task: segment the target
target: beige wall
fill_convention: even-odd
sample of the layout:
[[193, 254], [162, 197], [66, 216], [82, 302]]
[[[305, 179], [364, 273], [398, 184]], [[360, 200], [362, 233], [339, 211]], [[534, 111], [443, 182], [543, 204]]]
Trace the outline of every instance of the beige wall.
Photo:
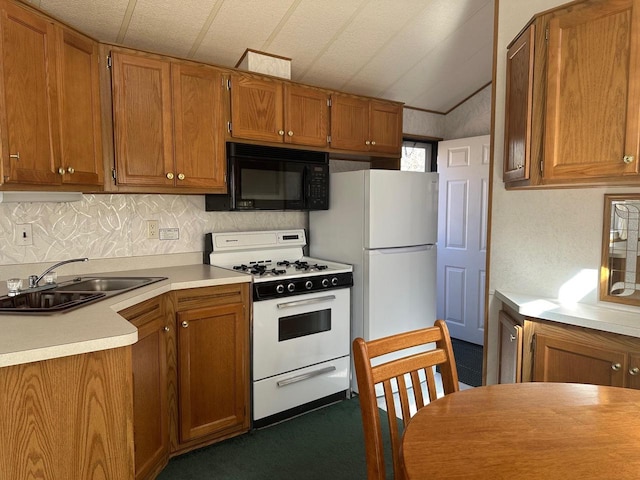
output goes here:
[[502, 179], [504, 128], [505, 64], [506, 47], [535, 13], [542, 11], [567, 2], [556, 0], [501, 0], [499, 4], [497, 59], [495, 109], [493, 175], [493, 199], [491, 207], [491, 240], [490, 247], [488, 347], [489, 356], [488, 383], [495, 383], [497, 363], [497, 313], [500, 305], [494, 299], [495, 290], [511, 291], [553, 298], [559, 297], [562, 289], [574, 284], [579, 278], [581, 282], [582, 302], [597, 304], [597, 287], [601, 250], [601, 234], [603, 223], [603, 195], [608, 192], [639, 192], [638, 188], [586, 188], [530, 191], [506, 191]]

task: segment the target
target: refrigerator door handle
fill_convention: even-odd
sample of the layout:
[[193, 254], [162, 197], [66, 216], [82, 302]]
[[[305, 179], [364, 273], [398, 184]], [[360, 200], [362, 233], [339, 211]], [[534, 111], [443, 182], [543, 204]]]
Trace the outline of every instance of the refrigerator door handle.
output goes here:
[[426, 244], [422, 245], [403, 247], [379, 248], [373, 249], [366, 249], [366, 251], [372, 254], [374, 253], [385, 254], [395, 254], [416, 252], [423, 251], [431, 250], [435, 250], [437, 244]]

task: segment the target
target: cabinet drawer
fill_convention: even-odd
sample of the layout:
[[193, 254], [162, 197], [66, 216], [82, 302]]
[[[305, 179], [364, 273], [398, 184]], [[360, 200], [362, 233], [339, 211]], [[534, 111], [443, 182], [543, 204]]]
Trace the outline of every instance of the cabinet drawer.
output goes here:
[[195, 308], [206, 307], [236, 303], [243, 303], [248, 300], [249, 290], [248, 283], [234, 284], [200, 288], [181, 290], [173, 292], [173, 296], [175, 304], [175, 311], [178, 312]]

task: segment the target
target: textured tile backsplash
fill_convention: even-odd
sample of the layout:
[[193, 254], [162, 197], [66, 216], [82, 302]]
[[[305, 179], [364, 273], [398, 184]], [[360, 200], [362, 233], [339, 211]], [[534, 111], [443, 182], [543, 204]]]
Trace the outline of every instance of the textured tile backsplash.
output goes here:
[[[164, 195], [100, 194], [96, 195], [84, 195], [82, 201], [66, 203], [0, 203], [0, 265], [47, 262], [79, 257], [87, 257], [91, 259], [197, 252], [203, 251], [204, 233], [214, 231], [266, 230], [280, 228], [307, 228], [307, 214], [303, 212], [205, 212], [203, 195]], [[179, 228], [179, 240], [149, 240], [146, 235], [146, 220], [158, 220], [160, 228]], [[18, 224], [31, 224], [33, 232], [33, 246], [16, 246], [17, 228]]]

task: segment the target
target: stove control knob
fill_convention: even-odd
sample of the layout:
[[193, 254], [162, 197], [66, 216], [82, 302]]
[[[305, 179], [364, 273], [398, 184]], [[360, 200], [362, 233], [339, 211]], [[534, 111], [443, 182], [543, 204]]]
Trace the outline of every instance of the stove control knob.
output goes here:
[[280, 284], [279, 283], [276, 287], [276, 292], [280, 294], [284, 292], [285, 288], [284, 289], [284, 285]]
[[305, 283], [305, 287], [308, 291], [309, 290], [313, 287], [313, 285], [312, 281], [308, 280]]
[[295, 290], [295, 284], [293, 283], [289, 283], [287, 286], [287, 290], [290, 292], [294, 292]]
[[331, 280], [331, 283], [333, 286], [337, 286], [338, 284], [338, 279], [337, 277], [333, 277]]
[[329, 280], [326, 278], [322, 280], [322, 286], [324, 287], [328, 287], [329, 285]]

